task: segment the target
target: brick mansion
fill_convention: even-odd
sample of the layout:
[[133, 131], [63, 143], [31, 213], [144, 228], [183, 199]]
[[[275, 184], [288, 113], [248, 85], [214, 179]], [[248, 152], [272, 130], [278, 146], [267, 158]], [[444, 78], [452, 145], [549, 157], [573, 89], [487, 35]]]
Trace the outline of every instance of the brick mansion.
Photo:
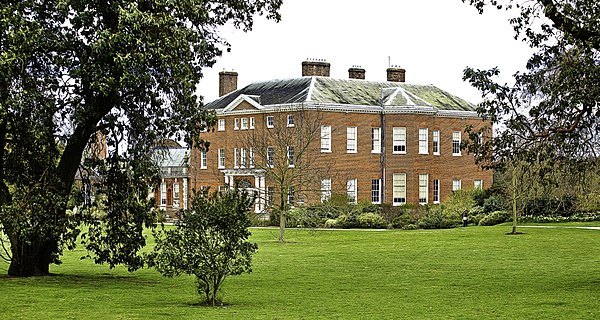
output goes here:
[[[292, 205], [325, 201], [334, 194], [345, 194], [351, 202], [364, 201], [394, 205], [440, 203], [455, 190], [463, 188], [486, 188], [492, 185], [492, 172], [483, 170], [476, 165], [473, 157], [461, 149], [461, 140], [466, 139], [464, 131], [466, 126], [480, 127], [487, 123], [475, 113], [475, 106], [432, 85], [416, 85], [405, 83], [405, 70], [397, 67], [387, 68], [387, 82], [365, 81], [365, 69], [350, 67], [348, 80], [330, 78], [330, 64], [323, 61], [304, 61], [302, 65], [302, 77], [253, 83], [237, 89], [237, 73], [225, 71], [220, 73], [219, 98], [206, 106], [216, 112], [217, 124], [215, 128], [202, 133], [202, 138], [210, 142], [208, 151], [191, 150], [189, 168], [191, 189], [199, 190], [209, 188], [213, 190], [234, 185], [252, 190], [258, 195], [255, 206], [255, 212], [266, 212], [269, 206], [282, 200]], [[291, 175], [285, 190], [281, 190], [281, 176]]]

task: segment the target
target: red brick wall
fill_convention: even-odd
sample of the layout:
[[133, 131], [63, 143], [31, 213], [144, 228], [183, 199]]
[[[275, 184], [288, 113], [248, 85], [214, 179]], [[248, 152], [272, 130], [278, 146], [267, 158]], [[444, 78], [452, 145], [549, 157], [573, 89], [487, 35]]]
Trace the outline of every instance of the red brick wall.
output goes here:
[[[429, 202], [433, 203], [433, 179], [440, 180], [440, 197], [442, 201], [452, 192], [452, 179], [461, 179], [463, 189], [473, 188], [474, 180], [483, 180], [484, 189], [492, 185], [492, 172], [481, 170], [475, 163], [473, 157], [463, 150], [461, 156], [452, 156], [452, 131], [460, 131], [462, 140], [467, 137], [463, 130], [467, 125], [480, 126], [484, 123], [479, 119], [442, 117], [429, 114], [386, 114], [385, 146], [386, 154], [386, 178], [385, 203], [392, 203], [392, 177], [394, 173], [407, 173], [407, 203], [418, 203], [419, 192], [418, 183], [418, 174], [429, 174]], [[371, 153], [371, 129], [380, 126], [380, 113], [363, 113], [320, 111], [321, 125], [331, 125], [331, 137], [332, 152], [327, 154], [314, 154], [318, 158], [315, 165], [331, 168], [331, 176], [334, 192], [345, 192], [347, 179], [358, 179], [358, 200], [371, 200], [371, 179], [381, 178], [380, 154]], [[227, 170], [233, 168], [233, 148], [242, 146], [244, 130], [234, 130], [234, 118], [254, 117], [257, 130], [262, 130], [266, 125], [266, 116], [272, 114], [258, 113], [248, 114], [226, 115], [226, 131], [211, 131], [203, 134], [203, 138], [210, 142], [210, 148], [207, 154], [207, 169], [200, 170], [200, 154], [195, 150], [191, 159], [191, 186], [197, 190], [202, 186], [210, 187], [214, 190], [224, 183], [224, 176], [217, 168], [218, 149], [225, 149]], [[393, 127], [406, 127], [407, 143], [407, 155], [392, 154]], [[348, 126], [357, 126], [357, 153], [346, 153], [346, 130]], [[419, 128], [428, 128], [428, 155], [419, 154]], [[433, 155], [432, 130], [440, 130], [440, 155]], [[285, 121], [286, 115], [292, 112], [284, 112], [275, 115], [276, 121]], [[315, 143], [318, 151], [320, 147], [320, 136], [317, 136]], [[318, 111], [306, 111], [314, 114]], [[319, 199], [315, 195], [312, 200]], [[272, 185], [267, 180], [267, 186]]]

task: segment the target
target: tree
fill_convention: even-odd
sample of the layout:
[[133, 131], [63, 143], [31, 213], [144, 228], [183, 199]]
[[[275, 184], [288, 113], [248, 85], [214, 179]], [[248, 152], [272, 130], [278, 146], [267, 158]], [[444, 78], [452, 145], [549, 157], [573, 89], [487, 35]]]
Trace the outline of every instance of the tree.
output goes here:
[[[131, 269], [139, 268], [143, 262], [137, 251], [146, 243], [140, 230], [152, 223], [146, 198], [148, 185], [156, 181], [157, 171], [149, 152], [155, 141], [172, 136], [199, 147], [208, 146], [197, 133], [206, 125], [212, 125], [212, 115], [202, 108], [202, 99], [195, 95], [196, 85], [202, 76], [202, 68], [212, 65], [228, 44], [217, 35], [217, 28], [229, 22], [246, 31], [251, 30], [254, 16], [266, 14], [268, 18], [278, 20], [281, 0], [235, 1], [194, 1], [124, 0], [102, 1], [63, 0], [6, 0], [0, 9], [0, 224], [11, 248], [4, 258], [10, 261], [9, 276], [48, 275], [50, 263], [59, 263], [63, 248], [72, 248], [83, 224], [87, 224], [90, 231], [80, 236], [97, 263], [125, 264]], [[88, 210], [79, 210], [77, 214], [67, 214], [67, 204], [82, 162], [105, 197], [106, 215], [101, 220], [91, 217]], [[107, 139], [107, 159], [84, 159], [84, 152], [99, 132]]]
[[510, 21], [515, 31], [515, 38], [524, 40], [537, 51], [528, 61], [527, 70], [514, 75], [515, 85], [499, 84], [492, 79], [501, 72], [496, 68], [485, 70], [466, 68], [464, 78], [481, 91], [484, 98], [478, 109], [479, 113], [505, 129], [480, 147], [480, 160], [488, 159], [491, 166], [501, 164], [503, 160], [517, 157], [529, 163], [535, 159], [552, 157], [570, 167], [587, 167], [596, 158], [600, 147], [598, 137], [600, 114], [599, 104], [600, 100], [600, 43], [600, 3], [593, 0], [540, 0], [534, 1], [462, 0], [475, 6], [481, 13], [486, 5], [492, 5], [517, 14]]
[[252, 225], [249, 216], [255, 199], [244, 192], [233, 189], [222, 192], [215, 193], [210, 196], [204, 195], [196, 195], [192, 202], [191, 209], [183, 211], [175, 228], [167, 230], [163, 229], [154, 233], [156, 244], [150, 258], [151, 264], [166, 277], [178, 276], [184, 273], [195, 276], [198, 294], [205, 297], [205, 303], [214, 306], [219, 303], [218, 294], [222, 284], [227, 276], [251, 272], [252, 255], [259, 247], [255, 244], [247, 241], [251, 234], [248, 228]]
[[[257, 169], [265, 172], [266, 180], [274, 183], [274, 193], [278, 195], [276, 208], [279, 214], [279, 220], [280, 228], [279, 241], [283, 243], [285, 239], [286, 213], [294, 203], [302, 203], [305, 197], [317, 192], [321, 192], [321, 182], [326, 176], [330, 181], [329, 190], [331, 190], [331, 179], [328, 175], [333, 162], [329, 159], [325, 160], [321, 151], [320, 139], [323, 134], [330, 134], [322, 130], [321, 122], [322, 118], [320, 111], [299, 107], [288, 112], [273, 113], [273, 127], [261, 126], [247, 132], [241, 139], [247, 150], [252, 150], [255, 159], [253, 166]], [[289, 116], [291, 116], [293, 125], [289, 125]], [[268, 199], [271, 195], [266, 195]]]

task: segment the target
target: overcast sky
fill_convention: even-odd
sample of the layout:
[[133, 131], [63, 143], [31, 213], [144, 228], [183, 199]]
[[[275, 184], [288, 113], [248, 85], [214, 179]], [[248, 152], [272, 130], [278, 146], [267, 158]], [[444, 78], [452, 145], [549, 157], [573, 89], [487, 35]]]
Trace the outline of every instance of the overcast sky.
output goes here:
[[231, 52], [226, 52], [218, 60], [215, 66], [204, 70], [204, 78], [199, 85], [199, 94], [205, 97], [205, 103], [218, 98], [218, 73], [223, 70], [232, 70], [239, 73], [238, 88], [257, 81], [301, 77], [301, 62], [308, 58], [325, 60], [331, 64], [331, 78], [348, 78], [347, 69], [357, 64], [366, 70], [366, 80], [385, 81], [388, 62], [406, 69], [406, 83], [432, 84], [473, 103], [482, 101], [479, 92], [462, 80], [463, 69], [467, 66], [484, 69], [498, 66], [502, 70], [502, 82], [510, 81], [512, 73], [524, 69], [526, 61], [532, 52], [524, 43], [513, 39], [513, 31], [508, 22], [508, 14], [490, 8], [480, 16], [475, 9], [459, 0], [284, 0], [281, 10], [282, 19], [279, 24], [258, 16], [252, 31], [245, 33], [230, 27], [223, 28], [220, 33], [231, 45]]

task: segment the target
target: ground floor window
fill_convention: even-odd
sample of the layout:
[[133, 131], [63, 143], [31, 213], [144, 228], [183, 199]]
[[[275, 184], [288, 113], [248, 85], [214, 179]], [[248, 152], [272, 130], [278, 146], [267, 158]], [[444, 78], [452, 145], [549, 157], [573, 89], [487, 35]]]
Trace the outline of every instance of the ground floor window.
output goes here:
[[381, 180], [379, 179], [372, 179], [372, 186], [371, 191], [372, 199], [372, 203], [377, 204], [381, 203], [381, 186], [380, 184]]
[[428, 202], [428, 174], [420, 174], [419, 177], [419, 203], [422, 204], [427, 204]]
[[393, 204], [396, 205], [401, 205], [406, 203], [406, 174], [402, 173], [398, 173], [393, 175]]
[[350, 203], [356, 203], [357, 201], [357, 180], [355, 179], [351, 179], [347, 181], [347, 193], [348, 199]]
[[433, 201], [434, 203], [438, 203], [440, 202], [439, 187], [439, 180], [435, 179], [434, 181], [433, 179]]

